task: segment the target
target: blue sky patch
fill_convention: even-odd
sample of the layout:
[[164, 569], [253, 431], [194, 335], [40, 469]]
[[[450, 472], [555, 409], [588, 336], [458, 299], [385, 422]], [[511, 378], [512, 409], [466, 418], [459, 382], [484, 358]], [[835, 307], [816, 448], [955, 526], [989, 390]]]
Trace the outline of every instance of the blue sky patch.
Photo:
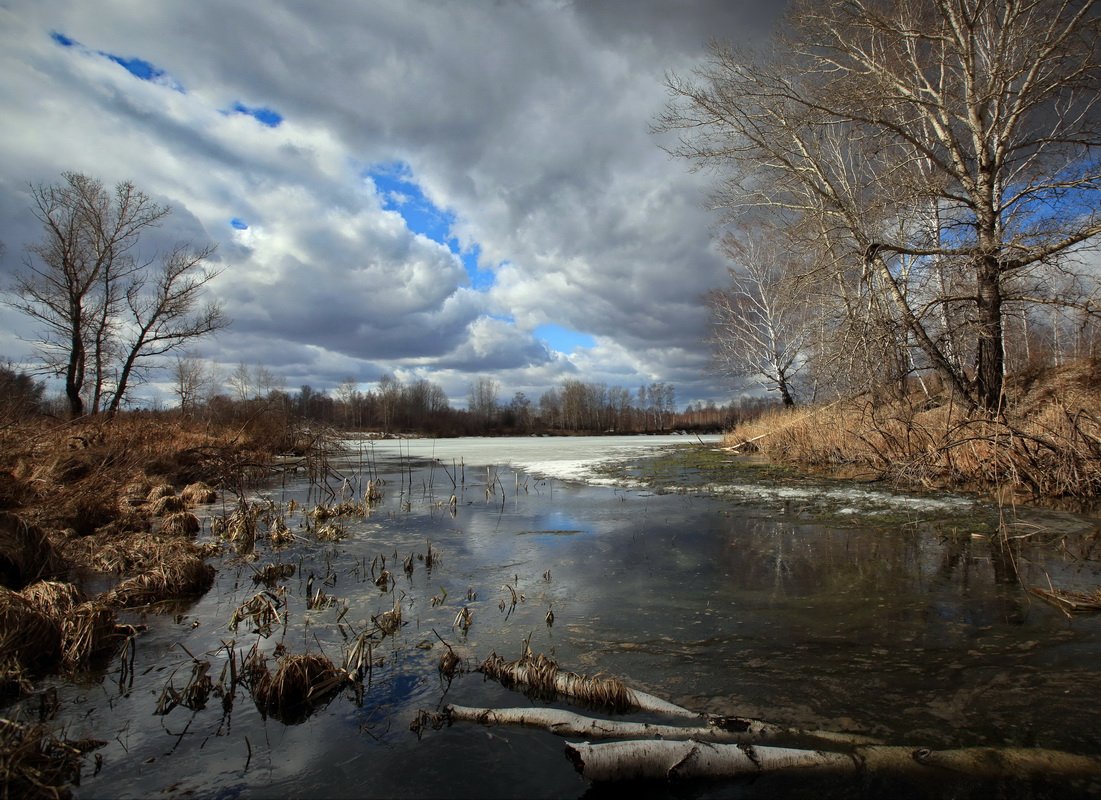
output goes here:
[[166, 72], [143, 59], [135, 57], [127, 58], [104, 52], [100, 53], [124, 68], [134, 76], [146, 81], [155, 81], [166, 77]]
[[165, 70], [146, 60], [138, 57], [126, 57], [100, 50], [93, 51], [88, 48], [78, 41], [58, 31], [51, 31], [50, 38], [58, 45], [67, 48], [74, 48], [86, 53], [91, 53], [107, 59], [127, 70], [131, 75], [141, 80], [164, 85], [184, 94], [184, 87], [173, 79]]
[[247, 223], [243, 220], [237, 217], [235, 217], [230, 220], [230, 224], [234, 229], [239, 230], [247, 230], [249, 227]]
[[232, 109], [234, 112], [251, 116], [262, 124], [268, 127], [274, 128], [280, 125], [284, 118], [281, 114], [269, 108], [261, 106], [248, 106], [238, 101], [233, 104]]
[[597, 342], [591, 335], [573, 330], [553, 323], [549, 323], [534, 328], [534, 335], [539, 339], [545, 342], [553, 349], [564, 353], [571, 353], [580, 348], [593, 348]]
[[478, 266], [481, 249], [478, 243], [462, 251], [457, 238], [450, 233], [456, 217], [452, 211], [439, 208], [425, 194], [415, 180], [408, 164], [401, 161], [369, 167], [363, 174], [373, 181], [384, 209], [398, 213], [410, 231], [424, 236], [445, 246], [460, 258], [473, 288], [480, 291], [488, 289], [494, 282], [493, 273]]

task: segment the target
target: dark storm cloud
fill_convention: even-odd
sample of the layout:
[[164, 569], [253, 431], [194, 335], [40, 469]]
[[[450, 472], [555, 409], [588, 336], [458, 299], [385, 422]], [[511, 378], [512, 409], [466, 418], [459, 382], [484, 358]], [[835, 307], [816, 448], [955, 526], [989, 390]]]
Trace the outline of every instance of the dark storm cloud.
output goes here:
[[[783, 4], [772, 2], [441, 2], [217, 3], [142, 4], [140, 15], [123, 0], [93, 4], [47, 0], [0, 9], [5, 81], [0, 97], [9, 125], [0, 135], [0, 163], [12, 180], [50, 181], [66, 168], [88, 171], [109, 182], [126, 177], [181, 211], [175, 230], [216, 240], [223, 273], [214, 287], [235, 322], [220, 351], [229, 367], [242, 360], [241, 341], [285, 342], [298, 360], [283, 365], [295, 379], [328, 389], [335, 375], [437, 375], [453, 398], [465, 395], [464, 381], [490, 371], [527, 388], [548, 388], [566, 375], [631, 385], [676, 377], [682, 399], [723, 396], [726, 387], [708, 374], [702, 294], [724, 279], [726, 266], [711, 245], [713, 219], [703, 207], [709, 185], [663, 152], [648, 127], [665, 102], [664, 75], [697, 64], [713, 36], [746, 41], [764, 36]], [[456, 253], [409, 230], [398, 213], [387, 208], [364, 175], [373, 165], [404, 163], [427, 200], [447, 216], [462, 247], [478, 246], [495, 284], [485, 292], [474, 290]], [[532, 331], [548, 322], [596, 337], [594, 347], [570, 354], [551, 353]], [[172, 76], [182, 90], [145, 81], [98, 52], [141, 60]], [[22, 203], [10, 182], [0, 182], [0, 208]], [[80, 41], [88, 52], [58, 45], [51, 31]], [[7, 223], [13, 241], [28, 240], [24, 224]]]

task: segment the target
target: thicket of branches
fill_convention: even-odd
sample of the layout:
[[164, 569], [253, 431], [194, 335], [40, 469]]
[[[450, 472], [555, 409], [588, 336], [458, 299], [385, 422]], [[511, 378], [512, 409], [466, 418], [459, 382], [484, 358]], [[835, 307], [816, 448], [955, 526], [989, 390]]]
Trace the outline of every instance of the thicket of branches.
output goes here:
[[655, 127], [681, 134], [671, 151], [721, 175], [714, 199], [730, 223], [728, 248], [737, 262], [730, 287], [711, 296], [718, 356], [727, 368], [755, 375], [776, 392], [843, 395], [903, 391], [912, 376], [934, 380], [974, 408], [1001, 409], [1006, 370], [1047, 355], [1092, 355], [1098, 338], [1098, 274], [1095, 247], [1101, 228], [1099, 16], [1093, 0], [843, 0], [834, 3], [798, 2], [767, 51], [745, 54], [719, 43], [692, 76], [669, 78], [673, 100]]

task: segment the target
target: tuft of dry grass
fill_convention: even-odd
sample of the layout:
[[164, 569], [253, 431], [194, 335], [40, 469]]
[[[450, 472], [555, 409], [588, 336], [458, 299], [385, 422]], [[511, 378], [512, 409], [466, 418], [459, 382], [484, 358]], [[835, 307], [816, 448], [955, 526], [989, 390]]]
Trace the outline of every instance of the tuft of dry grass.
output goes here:
[[97, 740], [70, 741], [56, 736], [46, 724], [30, 724], [0, 717], [0, 776], [4, 799], [13, 798], [63, 800], [72, 796], [70, 784], [78, 784], [84, 754], [106, 744]]
[[159, 532], [165, 535], [170, 536], [194, 537], [200, 530], [201, 526], [198, 517], [189, 511], [180, 511], [166, 515], [160, 525]]
[[135, 632], [131, 626], [116, 625], [115, 610], [102, 601], [93, 600], [79, 604], [64, 615], [61, 625], [62, 643], [62, 664], [70, 673], [89, 669], [100, 657], [113, 654], [126, 638]]
[[20, 591], [20, 594], [41, 611], [60, 620], [76, 606], [85, 601], [83, 593], [78, 587], [71, 583], [47, 580], [34, 583]]
[[148, 508], [149, 512], [152, 516], [159, 517], [181, 512], [186, 510], [186, 504], [180, 496], [173, 494], [158, 497], [150, 502]]
[[189, 550], [177, 549], [167, 554], [161, 562], [145, 571], [125, 579], [104, 595], [105, 601], [123, 608], [150, 605], [166, 600], [195, 598], [205, 593], [213, 583], [215, 572], [213, 566], [204, 562], [201, 556]]
[[174, 488], [171, 484], [165, 483], [161, 483], [152, 487], [147, 494], [146, 499], [149, 503], [153, 503], [165, 497], [173, 497], [176, 493]]
[[280, 613], [285, 604], [282, 586], [278, 592], [267, 590], [258, 593], [237, 607], [234, 611], [229, 622], [229, 628], [236, 632], [239, 625], [243, 622], [248, 622], [252, 632], [257, 633], [265, 638], [271, 635], [274, 626], [284, 620]]
[[332, 698], [340, 689], [351, 684], [355, 678], [344, 669], [336, 667], [330, 659], [322, 654], [310, 653], [281, 656], [274, 674], [268, 669], [265, 658], [254, 649], [246, 661], [245, 674], [253, 699], [261, 713], [289, 725], [304, 722], [312, 712]]
[[618, 712], [634, 707], [636, 703], [629, 689], [615, 677], [587, 676], [561, 669], [555, 661], [543, 654], [534, 654], [526, 642], [521, 657], [513, 661], [507, 661], [493, 652], [477, 670], [508, 687], [519, 686], [538, 697], [553, 700], [560, 694], [568, 696], [587, 704]]
[[58, 618], [39, 608], [36, 604], [19, 593], [0, 587], [0, 653], [13, 658], [26, 670], [35, 674], [50, 670], [59, 663], [61, 652], [61, 624]]
[[188, 484], [179, 494], [188, 505], [201, 505], [216, 502], [218, 498], [218, 492], [207, 484], [201, 481]]
[[19, 588], [45, 577], [52, 577], [62, 573], [64, 566], [63, 561], [57, 554], [46, 533], [39, 527], [29, 523], [22, 517], [10, 512], [0, 512], [0, 585]]

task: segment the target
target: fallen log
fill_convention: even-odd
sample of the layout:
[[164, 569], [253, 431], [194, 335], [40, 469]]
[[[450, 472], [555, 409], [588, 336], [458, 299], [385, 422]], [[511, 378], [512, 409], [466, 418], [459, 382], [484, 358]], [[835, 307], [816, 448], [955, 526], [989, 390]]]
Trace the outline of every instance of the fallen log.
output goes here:
[[587, 742], [567, 744], [566, 755], [582, 775], [595, 782], [700, 778], [715, 779], [799, 770], [845, 774], [889, 773], [930, 777], [958, 775], [978, 778], [1027, 780], [1042, 776], [1077, 777], [1101, 777], [1101, 758], [1043, 749], [976, 747], [937, 751], [896, 746], [860, 746], [849, 752], [840, 752], [751, 745], [722, 744], [698, 741], [632, 740], [592, 744]]
[[803, 744], [835, 747], [878, 744], [877, 740], [857, 734], [827, 731], [807, 731], [779, 726], [753, 719], [736, 717], [710, 717], [705, 725], [687, 726], [595, 718], [556, 708], [483, 708], [449, 705], [443, 710], [448, 720], [473, 722], [485, 725], [516, 725], [541, 728], [560, 736], [612, 739], [659, 739], [671, 741], [693, 740], [702, 742], [743, 744], [781, 740]]

